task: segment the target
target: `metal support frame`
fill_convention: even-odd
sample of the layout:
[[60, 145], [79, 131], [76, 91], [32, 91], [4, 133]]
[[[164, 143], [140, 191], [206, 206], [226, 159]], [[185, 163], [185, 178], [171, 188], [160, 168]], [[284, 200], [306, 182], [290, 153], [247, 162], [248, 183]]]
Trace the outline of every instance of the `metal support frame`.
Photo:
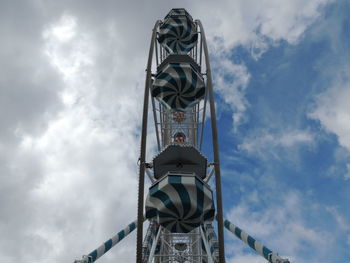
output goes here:
[[[206, 116], [206, 109], [208, 97], [208, 89], [206, 89], [205, 94], [203, 109], [202, 115], [201, 128], [200, 139], [199, 144], [199, 148], [200, 152], [202, 150], [202, 146], [204, 134], [204, 128]], [[199, 45], [200, 47], [199, 56], [199, 60], [198, 62], [198, 57], [196, 57], [196, 62], [199, 63], [200, 68], [202, 69], [202, 63], [203, 39], [202, 39], [204, 35], [202, 35], [201, 31], [197, 29], [199, 36], [200, 34], [200, 39], [199, 44], [197, 42], [196, 48]], [[198, 28], [199, 26], [196, 20], [196, 24]], [[199, 116], [198, 117], [199, 119]]]
[[[159, 120], [159, 124], [161, 128], [163, 125], [163, 112], [162, 107], [160, 103], [161, 102], [158, 102]], [[164, 142], [164, 136], [163, 129], [159, 129], [162, 130], [159, 132], [161, 132], [160, 136], [162, 144], [161, 143], [161, 147], [164, 147], [163, 140]]]
[[206, 89], [205, 94], [203, 110], [202, 115], [201, 129], [201, 133], [199, 145], [199, 149], [200, 151], [202, 150], [202, 146], [204, 134], [204, 129], [206, 114], [206, 108], [208, 96], [208, 89]]
[[150, 221], [146, 234], [144, 238], [143, 245], [143, 259], [142, 259], [144, 263], [145, 263], [148, 261], [154, 240], [156, 237], [159, 228], [155, 222], [154, 221]]
[[195, 109], [191, 109], [184, 112], [185, 120], [179, 123], [173, 120], [173, 112], [165, 108], [162, 110], [163, 114], [163, 120], [161, 128], [160, 128], [162, 136], [162, 141], [161, 143], [163, 147], [173, 143], [173, 137], [174, 133], [179, 132], [183, 132], [186, 136], [186, 144], [192, 145], [196, 148], [198, 146], [197, 139], [197, 129], [198, 123], [196, 119], [196, 113]]
[[[162, 245], [159, 253], [154, 256], [155, 262], [185, 262], [202, 263], [202, 259], [207, 256], [202, 254], [201, 244], [202, 238], [201, 233], [199, 228], [198, 228], [189, 233], [171, 233], [164, 229], [161, 230], [160, 238]], [[186, 244], [186, 249], [182, 252], [177, 250], [174, 246], [178, 243]]]
[[203, 49], [202, 36], [200, 30], [199, 32], [201, 36], [200, 41], [200, 50], [199, 55], [200, 53], [199, 57], [200, 55], [199, 60], [199, 65], [202, 66], [202, 47]]
[[148, 259], [147, 263], [152, 263], [152, 261], [154, 257], [155, 250], [157, 246], [159, 238], [161, 231], [161, 227], [159, 227], [157, 235], [154, 241], [153, 242], [152, 247], [150, 253], [149, 259]]
[[206, 240], [207, 238], [208, 243], [212, 258], [214, 262], [215, 263], [219, 263], [218, 259], [219, 253], [217, 236], [211, 223], [205, 223], [204, 225], [203, 223], [202, 229], [205, 234]]
[[[209, 96], [209, 101], [211, 116], [211, 121], [213, 141], [214, 166], [215, 174], [216, 193], [218, 225], [219, 255], [219, 259], [220, 263], [225, 263], [224, 240], [223, 232], [222, 203], [221, 178], [219, 161], [218, 140], [214, 99], [211, 71], [209, 60], [208, 50], [203, 27], [200, 21], [196, 20], [197, 25], [199, 26], [201, 35], [200, 46], [200, 65], [203, 51], [205, 56], [206, 69], [207, 87], [206, 96]], [[139, 171], [138, 212], [137, 242], [136, 255], [136, 263], [142, 263], [142, 237], [143, 233], [142, 226], [142, 221], [144, 201], [144, 186], [145, 168], [146, 148], [147, 126], [148, 109], [150, 89], [152, 78], [151, 70], [153, 54], [157, 35], [157, 29], [161, 21], [157, 21], [153, 29], [146, 72], [145, 92], [143, 110], [142, 128], [141, 137], [141, 150], [139, 162], [140, 166]], [[166, 51], [160, 46], [160, 64], [166, 56]], [[154, 101], [152, 101], [153, 113], [155, 114], [155, 108]], [[156, 131], [158, 123], [155, 119]], [[161, 115], [164, 109], [159, 111]], [[203, 114], [205, 118], [205, 111], [203, 110]], [[205, 126], [203, 122], [201, 126]], [[204, 137], [202, 133], [200, 137]], [[164, 146], [164, 140], [163, 142], [163, 148]]]
[[151, 83], [151, 73], [154, 45], [156, 39], [156, 35], [158, 26], [161, 21], [159, 19], [155, 24], [153, 30], [152, 35], [149, 52], [146, 74], [145, 88], [144, 97], [143, 111], [141, 139], [141, 146], [139, 164], [140, 162], [139, 171], [138, 199], [137, 218], [137, 233], [136, 256], [136, 263], [142, 263], [142, 252], [143, 222], [144, 196], [145, 167], [146, 149], [146, 144], [148, 115], [149, 91]]
[[211, 116], [211, 121], [213, 141], [213, 150], [214, 158], [215, 174], [216, 194], [218, 230], [219, 252], [219, 263], [225, 263], [224, 237], [224, 233], [223, 228], [224, 228], [223, 219], [222, 196], [221, 181], [220, 166], [219, 157], [218, 142], [218, 138], [215, 107], [214, 100], [214, 94], [212, 85], [211, 66], [210, 68], [208, 48], [206, 41], [204, 29], [200, 20], [196, 20], [196, 23], [199, 25], [201, 33], [201, 41], [203, 44], [203, 48], [205, 56], [206, 67], [207, 79], [207, 87], [209, 95], [209, 100]]
[[154, 177], [152, 173], [149, 168], [146, 168], [145, 171], [151, 182], [153, 184], [155, 181]]
[[215, 169], [215, 167], [212, 167], [209, 173], [208, 174], [208, 175], [205, 181], [206, 183], [210, 183], [209, 182], [211, 178], [214, 173]]
[[153, 96], [151, 96], [152, 107], [153, 111], [154, 122], [155, 126], [155, 130], [157, 142], [158, 151], [160, 151], [161, 150], [159, 134], [158, 127], [157, 115], [156, 110], [155, 101]]
[[206, 237], [203, 231], [202, 227], [200, 227], [200, 231], [201, 235], [206, 251], [207, 255], [208, 263], [214, 263], [211, 253], [211, 251]]

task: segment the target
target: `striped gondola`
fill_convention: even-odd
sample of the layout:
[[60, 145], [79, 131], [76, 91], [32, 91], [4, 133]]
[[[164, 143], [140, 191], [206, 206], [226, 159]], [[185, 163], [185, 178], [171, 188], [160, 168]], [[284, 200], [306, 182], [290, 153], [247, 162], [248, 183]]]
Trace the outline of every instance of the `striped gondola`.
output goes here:
[[196, 45], [198, 37], [198, 33], [196, 31], [196, 27], [192, 20], [189, 17], [181, 15], [182, 16], [172, 16], [166, 19], [160, 28], [158, 40], [161, 45], [166, 49], [168, 53], [173, 54], [183, 54], [187, 53]]
[[190, 175], [168, 174], [151, 187], [146, 202], [146, 218], [155, 220], [165, 228], [174, 233], [187, 233], [199, 226], [204, 222], [211, 222], [214, 217], [215, 210], [212, 196], [212, 192], [207, 185], [196, 176], [194, 174]]
[[158, 99], [165, 107], [178, 111], [185, 111], [189, 107], [194, 106], [199, 100], [204, 98], [205, 92], [205, 88], [204, 81], [202, 77], [190, 63], [170, 63], [163, 68], [155, 77], [152, 88], [152, 96]]

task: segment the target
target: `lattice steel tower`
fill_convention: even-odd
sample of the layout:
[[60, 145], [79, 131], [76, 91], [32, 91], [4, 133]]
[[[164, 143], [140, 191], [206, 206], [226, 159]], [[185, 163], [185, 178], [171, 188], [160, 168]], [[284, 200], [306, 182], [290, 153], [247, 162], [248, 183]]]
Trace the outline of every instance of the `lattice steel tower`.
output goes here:
[[[179, 8], [170, 11], [163, 20], [155, 23], [152, 34], [146, 73], [141, 139], [141, 152], [139, 160], [139, 183], [137, 220], [89, 254], [76, 262], [89, 263], [95, 261], [137, 227], [136, 263], [205, 263], [225, 263], [223, 227], [225, 227], [270, 262], [276, 263], [289, 262], [267, 248], [227, 220], [223, 220], [220, 168], [214, 96], [207, 44], [202, 23], [198, 20], [194, 21], [185, 9]], [[149, 107], [153, 114], [158, 154], [146, 162], [146, 148]], [[211, 139], [214, 159], [210, 162], [202, 153], [203, 139]], [[209, 107], [211, 127], [211, 138], [205, 137], [204, 130], [207, 108]], [[152, 182], [145, 201], [144, 199], [144, 189], [145, 173]], [[150, 223], [144, 236], [142, 227], [146, 220]], [[213, 176], [215, 180], [215, 190], [211, 188], [208, 183]], [[217, 235], [214, 229], [214, 218], [217, 222]], [[216, 205], [214, 203], [213, 190], [215, 194]]]

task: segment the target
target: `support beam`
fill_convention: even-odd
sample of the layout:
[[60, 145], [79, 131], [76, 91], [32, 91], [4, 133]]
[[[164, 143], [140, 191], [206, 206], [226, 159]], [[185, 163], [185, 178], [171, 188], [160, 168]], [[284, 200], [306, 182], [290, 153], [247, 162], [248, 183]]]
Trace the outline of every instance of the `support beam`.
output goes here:
[[219, 254], [219, 263], [225, 263], [224, 233], [222, 228], [224, 228], [223, 221], [222, 194], [220, 166], [219, 158], [218, 137], [216, 115], [214, 100], [214, 94], [213, 90], [212, 81], [211, 69], [209, 61], [209, 55], [204, 29], [200, 20], [196, 20], [196, 23], [199, 25], [202, 36], [203, 50], [205, 54], [206, 67], [207, 77], [207, 86], [209, 97], [209, 101], [211, 116], [211, 122], [213, 142], [213, 149], [215, 172], [216, 195], [216, 199], [218, 228]]
[[214, 173], [215, 169], [215, 167], [212, 167], [206, 179], [206, 183], [210, 183], [209, 182], [211, 178]]
[[146, 168], [145, 171], [150, 180], [152, 184], [155, 183], [154, 177], [149, 168]]
[[277, 253], [274, 253], [269, 249], [249, 235], [241, 229], [233, 224], [229, 221], [225, 220], [224, 224], [226, 229], [227, 229], [234, 234], [241, 240], [245, 243], [260, 255], [270, 262], [273, 263], [289, 263], [291, 262], [287, 259], [283, 259], [279, 257]]
[[[137, 221], [134, 221], [126, 227], [126, 228], [119, 232], [114, 236], [110, 239], [105, 242], [99, 247], [87, 255], [84, 255], [81, 260], [75, 260], [74, 263], [90, 263], [94, 262], [108, 251], [123, 239], [134, 230], [136, 229], [136, 227]], [[142, 224], [145, 220], [144, 216], [143, 219]]]
[[136, 263], [142, 263], [142, 248], [143, 230], [142, 226], [144, 203], [144, 191], [145, 169], [146, 148], [147, 136], [148, 108], [151, 80], [151, 75], [152, 61], [154, 48], [154, 44], [156, 39], [156, 35], [158, 26], [161, 21], [159, 19], [155, 24], [153, 30], [149, 52], [147, 67], [146, 72], [145, 90], [144, 95], [143, 114], [141, 136], [141, 149], [139, 163], [140, 164], [139, 171], [138, 199], [137, 220], [137, 233], [136, 256]]

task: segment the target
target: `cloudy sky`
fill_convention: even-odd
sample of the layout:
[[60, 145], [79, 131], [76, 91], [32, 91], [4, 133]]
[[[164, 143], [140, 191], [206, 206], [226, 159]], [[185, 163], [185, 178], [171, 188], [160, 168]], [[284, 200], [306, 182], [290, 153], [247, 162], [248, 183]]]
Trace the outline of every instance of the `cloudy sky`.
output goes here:
[[[350, 3], [346, 0], [271, 0], [177, 1], [151, 0], [147, 1], [121, 0], [84, 1], [0, 0], [0, 262], [54, 263], [71, 262], [90, 252], [136, 218], [137, 176], [137, 161], [139, 152], [141, 112], [146, 63], [151, 31], [155, 20], [162, 19], [172, 7], [186, 7], [193, 17], [202, 19], [209, 43], [218, 111], [223, 181], [224, 213], [226, 217], [281, 255], [299, 263], [326, 261], [330, 263], [347, 262], [350, 257], [350, 194], [349, 190], [350, 178]], [[265, 261], [226, 232], [226, 248], [228, 263], [261, 263]], [[135, 258], [135, 232], [103, 257], [98, 262], [133, 262]], [[149, 136], [149, 153], [155, 144], [154, 136]], [[210, 148], [207, 144], [206, 152], [210, 157]]]

